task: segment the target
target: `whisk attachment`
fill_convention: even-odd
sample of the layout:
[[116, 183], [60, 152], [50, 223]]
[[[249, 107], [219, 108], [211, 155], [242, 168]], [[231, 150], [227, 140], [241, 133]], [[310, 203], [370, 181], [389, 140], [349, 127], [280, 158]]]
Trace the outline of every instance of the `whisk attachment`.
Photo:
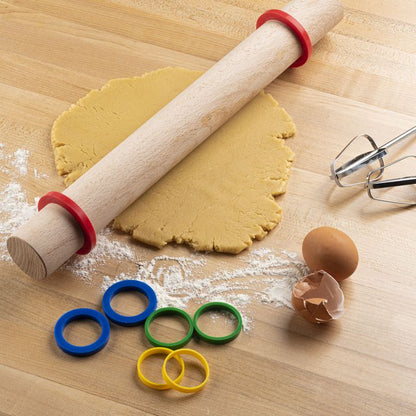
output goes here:
[[[379, 169], [376, 169], [368, 174], [365, 186], [369, 197], [374, 200], [404, 205], [416, 205], [416, 175], [400, 177], [393, 176], [388, 179], [379, 180], [380, 174]], [[392, 166], [400, 163], [401, 164], [405, 162], [413, 162], [415, 173], [416, 173], [416, 155], [407, 155], [383, 167], [383, 171], [389, 171]]]
[[[405, 205], [416, 205], [416, 163], [416, 155], [408, 155], [386, 165], [384, 158], [388, 154], [387, 149], [405, 139], [416, 136], [416, 126], [415, 126], [379, 147], [371, 136], [364, 133], [353, 138], [336, 157], [332, 162], [330, 168], [330, 177], [339, 187], [364, 187], [371, 199]], [[406, 171], [415, 173], [407, 176], [401, 176]], [[395, 166], [400, 164], [400, 170]]]
[[[361, 174], [358, 181], [347, 182], [344, 178], [349, 176], [360, 170], [365, 169], [374, 161], [378, 161], [380, 165], [380, 177], [381, 177], [384, 164], [383, 158], [387, 153], [387, 151], [379, 148], [372, 137], [366, 134], [362, 134], [353, 138], [336, 157], [331, 164], [331, 171], [330, 178], [334, 180], [339, 187], [350, 187], [362, 185], [365, 185], [366, 181], [366, 175]], [[354, 143], [362, 140], [362, 139], [366, 139], [374, 149], [358, 155], [337, 167], [337, 163], [341, 160], [344, 154], [352, 147]]]

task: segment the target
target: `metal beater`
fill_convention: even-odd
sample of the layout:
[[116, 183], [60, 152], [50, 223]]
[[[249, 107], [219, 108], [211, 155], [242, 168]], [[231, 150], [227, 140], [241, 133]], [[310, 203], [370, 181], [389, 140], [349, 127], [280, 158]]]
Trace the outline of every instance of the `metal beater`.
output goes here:
[[[416, 158], [416, 155], [411, 155], [405, 156], [389, 164], [385, 164], [383, 157], [387, 155], [387, 149], [404, 140], [412, 137], [416, 137], [416, 126], [415, 126], [379, 147], [371, 136], [365, 134], [354, 137], [335, 158], [331, 164], [331, 171], [330, 178], [333, 179], [338, 186], [343, 187], [364, 186], [367, 190], [369, 196], [373, 199], [389, 202], [407, 205], [416, 205], [416, 189], [415, 192], [415, 199], [408, 201], [398, 201], [378, 198], [374, 196], [373, 190], [382, 189], [400, 186], [411, 186], [416, 184], [416, 176], [414, 175], [384, 180], [380, 180], [386, 168], [395, 164], [411, 158]], [[360, 154], [338, 167], [336, 165], [341, 156], [349, 149], [354, 142], [362, 138], [366, 139], [371, 145], [373, 150]], [[371, 170], [367, 175], [363, 175], [360, 181], [351, 183], [347, 183], [343, 179], [360, 170], [367, 167], [374, 162], [379, 162], [379, 168]]]

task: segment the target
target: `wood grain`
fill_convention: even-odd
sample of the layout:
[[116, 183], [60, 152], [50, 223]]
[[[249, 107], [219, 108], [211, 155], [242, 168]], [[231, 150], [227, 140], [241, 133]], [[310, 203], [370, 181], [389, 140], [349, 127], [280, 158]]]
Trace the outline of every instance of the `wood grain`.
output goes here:
[[[99, 307], [101, 294], [99, 285], [103, 274], [114, 275], [132, 266], [114, 261], [98, 266], [89, 286], [64, 268], [42, 282], [33, 282], [8, 261], [0, 264], [0, 415], [108, 415], [199, 415], [210, 414], [241, 415], [414, 415], [416, 411], [416, 314], [414, 306], [416, 258], [415, 210], [399, 210], [370, 201], [364, 193], [334, 189], [328, 178], [329, 161], [351, 137], [365, 131], [381, 143], [416, 124], [416, 3], [412, 0], [383, 1], [344, 0], [345, 18], [316, 48], [311, 61], [301, 69], [287, 71], [267, 89], [291, 113], [299, 132], [288, 142], [297, 156], [287, 193], [280, 201], [285, 213], [280, 227], [253, 247], [293, 248], [300, 253], [302, 239], [310, 229], [324, 224], [345, 230], [358, 245], [361, 260], [355, 275], [343, 285], [346, 298], [346, 314], [340, 321], [326, 327], [316, 327], [300, 320], [289, 309], [257, 304], [250, 305], [255, 328], [221, 349], [193, 342], [189, 345], [204, 354], [211, 365], [212, 378], [204, 390], [187, 398], [171, 392], [159, 393], [142, 387], [135, 375], [135, 359], [148, 346], [139, 330], [113, 327], [108, 347], [95, 356], [80, 361], [58, 351], [52, 336], [53, 325], [62, 313], [76, 307]], [[10, 152], [23, 147], [30, 151], [28, 174], [18, 179], [30, 202], [50, 189], [63, 190], [62, 181], [55, 173], [50, 142], [50, 127], [57, 116], [90, 89], [102, 86], [108, 79], [136, 75], [165, 66], [184, 66], [194, 69], [208, 69], [252, 31], [260, 11], [283, 6], [287, 1], [259, 0], [0, 0], [0, 140]], [[156, 251], [136, 244], [133, 248], [141, 259], [152, 259]], [[185, 248], [166, 247], [161, 253], [178, 256], [190, 253]], [[414, 141], [398, 150], [416, 154]], [[12, 178], [1, 172], [0, 189], [7, 185]], [[33, 168], [49, 177], [35, 179]], [[236, 260], [219, 256], [218, 261], [232, 263]], [[119, 240], [127, 243], [129, 237], [118, 235]], [[197, 308], [190, 304], [191, 313]]]

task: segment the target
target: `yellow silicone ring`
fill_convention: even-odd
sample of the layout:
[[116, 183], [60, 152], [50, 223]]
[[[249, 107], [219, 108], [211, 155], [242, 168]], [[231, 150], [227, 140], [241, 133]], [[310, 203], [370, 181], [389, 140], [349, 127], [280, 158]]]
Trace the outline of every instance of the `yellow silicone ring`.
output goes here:
[[[137, 371], [139, 379], [147, 386], [154, 389], [159, 390], [166, 390], [171, 388], [170, 384], [164, 383], [156, 383], [149, 380], [144, 376], [141, 370], [141, 363], [148, 357], [152, 355], [161, 354], [167, 354], [168, 356], [174, 351], [170, 349], [163, 347], [154, 347], [156, 348], [151, 348], [143, 352], [140, 356], [137, 362]], [[174, 358], [178, 361], [181, 366], [181, 371], [177, 378], [173, 381], [176, 383], [181, 381], [184, 375], [185, 367], [183, 359], [179, 355], [179, 357], [175, 356]]]
[[[196, 351], [191, 349], [184, 349], [186, 348], [173, 351], [167, 356], [163, 364], [162, 369], [162, 374], [165, 381], [168, 386], [178, 391], [185, 393], [194, 393], [200, 391], [204, 387], [207, 382], [209, 378], [210, 372], [208, 363], [202, 355]], [[178, 379], [172, 380], [167, 373], [166, 367], [168, 361], [172, 358], [176, 358], [181, 355], [189, 355], [194, 357], [198, 359], [202, 365], [205, 371], [205, 377], [204, 381], [200, 384], [196, 386], [192, 387], [188, 387], [182, 386], [178, 383]]]

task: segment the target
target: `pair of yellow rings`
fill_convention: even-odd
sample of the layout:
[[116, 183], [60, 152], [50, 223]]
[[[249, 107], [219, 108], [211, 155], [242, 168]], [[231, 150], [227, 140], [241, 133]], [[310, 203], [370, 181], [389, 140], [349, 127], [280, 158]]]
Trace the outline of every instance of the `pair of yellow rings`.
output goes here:
[[[139, 379], [148, 387], [158, 390], [166, 390], [171, 388], [183, 393], [194, 393], [200, 391], [208, 381], [210, 372], [208, 364], [206, 360], [201, 354], [194, 350], [185, 348], [176, 350], [175, 351], [164, 347], [154, 347], [156, 348], [151, 348], [143, 352], [140, 356], [137, 362], [137, 370]], [[183, 386], [178, 383], [183, 379], [185, 371], [185, 364], [181, 356], [182, 355], [189, 355], [195, 357], [202, 365], [205, 371], [205, 379], [199, 385], [190, 387]], [[156, 383], [151, 381], [144, 376], [141, 370], [141, 365], [144, 360], [150, 356], [158, 354], [166, 354], [167, 356], [164, 361], [162, 368], [162, 375], [165, 383]], [[181, 370], [178, 376], [174, 380], [168, 375], [166, 367], [167, 367], [167, 362], [173, 358], [177, 360], [181, 367]]]

